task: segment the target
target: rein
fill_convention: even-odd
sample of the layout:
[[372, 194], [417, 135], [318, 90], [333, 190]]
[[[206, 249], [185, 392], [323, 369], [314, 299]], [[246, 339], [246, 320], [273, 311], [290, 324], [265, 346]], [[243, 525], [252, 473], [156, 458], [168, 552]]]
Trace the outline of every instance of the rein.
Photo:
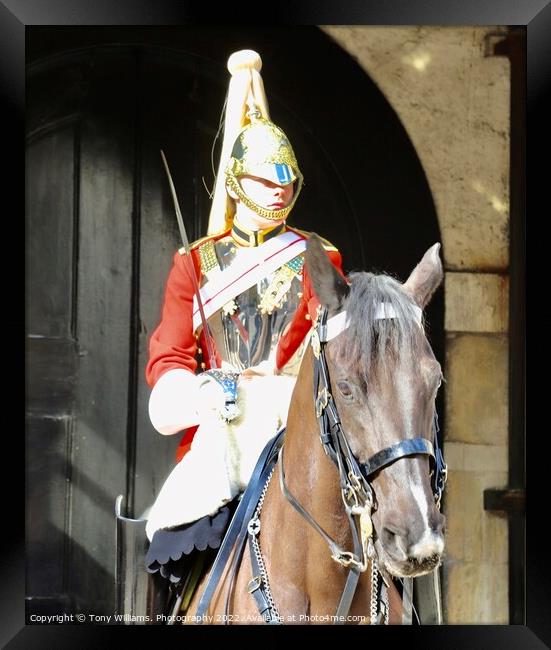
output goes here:
[[[261, 496], [262, 489], [271, 476], [280, 446], [283, 444], [284, 428], [278, 434], [267, 443], [258, 460], [248, 485], [234, 514], [214, 562], [206, 585], [198, 605], [196, 618], [200, 625], [206, 618], [206, 613], [226, 565], [235, 546], [235, 552], [232, 564], [233, 571], [237, 568], [237, 563], [243, 551], [249, 524]], [[263, 619], [268, 620], [264, 614]]]

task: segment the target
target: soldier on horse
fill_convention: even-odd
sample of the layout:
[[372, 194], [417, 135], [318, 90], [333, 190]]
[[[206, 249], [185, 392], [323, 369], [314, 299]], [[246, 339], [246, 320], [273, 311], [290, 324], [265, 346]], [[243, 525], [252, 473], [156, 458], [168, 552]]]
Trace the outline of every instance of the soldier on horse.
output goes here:
[[[146, 568], [158, 585], [171, 586], [159, 605], [162, 610], [174, 614], [187, 609], [195, 587], [221, 543], [240, 497], [247, 486], [263, 448], [286, 424], [289, 405], [306, 343], [321, 306], [304, 261], [309, 234], [288, 225], [286, 221], [301, 191], [303, 180], [292, 145], [282, 129], [271, 122], [261, 76], [261, 59], [255, 52], [244, 50], [233, 54], [227, 62], [231, 76], [225, 110], [224, 136], [206, 237], [188, 245], [184, 234], [184, 246], [176, 253], [166, 285], [161, 320], [150, 339], [146, 379], [151, 388], [149, 415], [154, 428], [164, 436], [184, 432], [177, 454], [176, 463], [148, 513]], [[339, 277], [343, 277], [341, 254], [330, 242], [321, 239], [324, 250]]]
[[[227, 506], [246, 486], [262, 447], [284, 424], [304, 340], [318, 304], [303, 270], [304, 254], [308, 234], [287, 225], [287, 219], [302, 189], [302, 176], [291, 144], [283, 131], [271, 121], [260, 72], [261, 60], [254, 51], [234, 52], [227, 63], [231, 76], [225, 114], [224, 138], [207, 236], [176, 252], [173, 267], [167, 280], [161, 322], [150, 338], [146, 378], [152, 389], [148, 411], [154, 428], [166, 436], [186, 430], [178, 451], [177, 463], [150, 510], [146, 532], [151, 543], [147, 556], [148, 570], [157, 571], [180, 586], [194, 549], [218, 547], [232, 509]], [[341, 270], [341, 256], [327, 241], [326, 249], [336, 267]], [[261, 429], [248, 433], [251, 421]]]

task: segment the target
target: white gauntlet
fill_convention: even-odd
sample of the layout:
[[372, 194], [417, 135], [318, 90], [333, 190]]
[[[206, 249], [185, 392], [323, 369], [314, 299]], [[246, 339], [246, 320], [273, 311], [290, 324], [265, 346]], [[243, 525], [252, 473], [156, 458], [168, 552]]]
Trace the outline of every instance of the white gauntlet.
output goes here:
[[219, 371], [209, 371], [196, 375], [184, 369], [172, 369], [162, 375], [153, 388], [149, 401], [149, 416], [152, 424], [157, 431], [164, 435], [171, 435], [190, 427], [197, 425], [214, 414], [225, 420], [233, 419], [238, 413], [235, 406], [227, 403], [228, 397], [223, 387], [212, 375]]
[[190, 427], [199, 424], [198, 406], [200, 401], [199, 394], [198, 377], [186, 369], [172, 369], [163, 374], [153, 387], [149, 401], [149, 417], [154, 428], [163, 435], [171, 435]]

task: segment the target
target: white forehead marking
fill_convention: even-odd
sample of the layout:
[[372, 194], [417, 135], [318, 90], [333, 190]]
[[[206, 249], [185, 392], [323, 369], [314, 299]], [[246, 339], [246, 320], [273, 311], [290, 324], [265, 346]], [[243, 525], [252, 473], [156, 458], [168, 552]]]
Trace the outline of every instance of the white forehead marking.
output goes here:
[[419, 507], [420, 512], [422, 517], [425, 528], [428, 528], [428, 504], [426, 495], [421, 485], [414, 482], [411, 488], [415, 499]]

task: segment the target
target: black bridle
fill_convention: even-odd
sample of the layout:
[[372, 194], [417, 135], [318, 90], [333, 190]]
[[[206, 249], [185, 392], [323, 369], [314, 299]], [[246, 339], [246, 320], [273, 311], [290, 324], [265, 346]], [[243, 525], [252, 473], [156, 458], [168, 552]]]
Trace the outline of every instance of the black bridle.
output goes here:
[[332, 396], [330, 380], [325, 353], [325, 345], [327, 341], [327, 310], [324, 306], [320, 312], [317, 326], [312, 335], [312, 345], [314, 356], [313, 391], [317, 418], [320, 431], [320, 439], [326, 452], [339, 469], [341, 480], [344, 478], [341, 469], [345, 464], [359, 482], [363, 479], [365, 492], [370, 491], [369, 479], [377, 472], [402, 457], [420, 454], [428, 455], [434, 464], [431, 483], [436, 502], [439, 506], [446, 479], [447, 471], [439, 445], [436, 427], [433, 433], [434, 443], [423, 437], [405, 439], [374, 454], [363, 464], [358, 463], [350, 449]]
[[[352, 535], [354, 549], [353, 553], [342, 550], [290, 493], [286, 486], [283, 468], [283, 446], [280, 451], [279, 458], [281, 491], [291, 504], [324, 538], [329, 545], [333, 559], [350, 569], [335, 618], [345, 618], [349, 610], [356, 588], [360, 573], [366, 569], [368, 557], [374, 557], [374, 548], [371, 541], [372, 526], [370, 516], [375, 501], [370, 481], [375, 473], [401, 458], [421, 454], [429, 456], [433, 461], [432, 488], [438, 508], [447, 476], [447, 470], [438, 442], [436, 420], [434, 430], [434, 444], [425, 437], [410, 438], [389, 446], [374, 454], [363, 464], [358, 463], [350, 448], [333, 398], [325, 351], [328, 335], [327, 323], [328, 313], [326, 308], [322, 307], [312, 334], [311, 343], [314, 356], [313, 382], [314, 400], [320, 438], [326, 453], [338, 468], [341, 493]], [[366, 536], [362, 528], [364, 524], [369, 526], [367, 549], [365, 546]], [[353, 519], [360, 514], [359, 527]]]

